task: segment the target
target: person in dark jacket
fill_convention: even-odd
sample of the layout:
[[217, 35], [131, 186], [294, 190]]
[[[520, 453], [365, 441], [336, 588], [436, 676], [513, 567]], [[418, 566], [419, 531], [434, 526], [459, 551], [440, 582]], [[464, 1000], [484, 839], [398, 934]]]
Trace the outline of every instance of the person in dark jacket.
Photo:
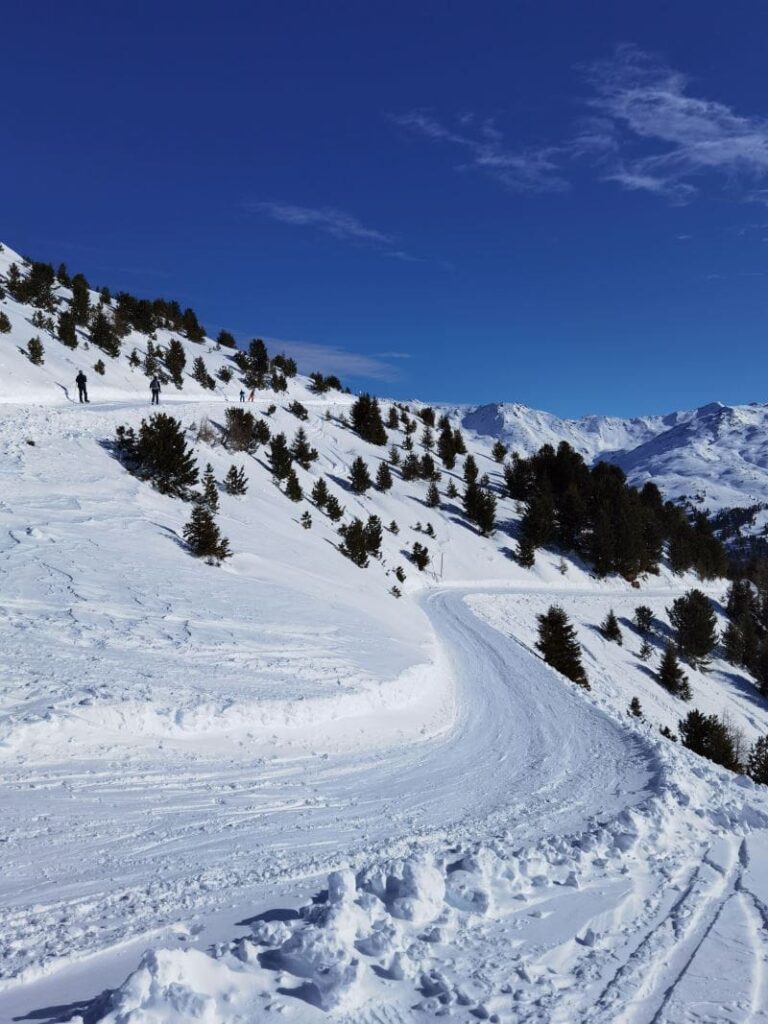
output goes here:
[[151, 399], [151, 404], [159, 404], [159, 397], [161, 389], [161, 385], [157, 377], [153, 377], [150, 383]]
[[88, 403], [89, 401], [87, 393], [87, 377], [81, 369], [75, 379], [78, 389], [79, 399], [80, 403]]
[[245, 390], [241, 388], [240, 393], [240, 401], [241, 403], [245, 402], [246, 394]]

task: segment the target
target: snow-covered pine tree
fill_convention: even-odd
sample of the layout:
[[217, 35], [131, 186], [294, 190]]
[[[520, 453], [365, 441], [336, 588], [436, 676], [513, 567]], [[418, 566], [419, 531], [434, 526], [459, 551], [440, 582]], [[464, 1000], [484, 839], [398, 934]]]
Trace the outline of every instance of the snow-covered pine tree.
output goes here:
[[440, 496], [438, 488], [435, 482], [431, 482], [428, 488], [426, 498], [426, 505], [430, 508], [438, 508], [440, 504]]
[[379, 465], [377, 472], [375, 484], [377, 490], [384, 492], [390, 490], [393, 485], [393, 480], [390, 468], [387, 463], [382, 461]]
[[636, 607], [634, 615], [634, 619], [637, 630], [641, 635], [646, 636], [651, 633], [653, 625], [653, 612], [651, 608], [647, 606], [641, 605]]

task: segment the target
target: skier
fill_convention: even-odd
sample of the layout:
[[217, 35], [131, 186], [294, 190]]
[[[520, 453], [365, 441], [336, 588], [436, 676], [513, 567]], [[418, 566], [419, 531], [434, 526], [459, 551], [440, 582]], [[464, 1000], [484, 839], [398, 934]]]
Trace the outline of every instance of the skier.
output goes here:
[[253, 402], [255, 398], [255, 387], [250, 390], [248, 397], [248, 402]]
[[241, 403], [245, 402], [246, 394], [245, 390], [241, 388], [240, 393], [240, 401]]
[[160, 382], [156, 376], [152, 378], [150, 383], [151, 399], [151, 405], [159, 404], [159, 397], [161, 389]]
[[78, 389], [79, 399], [80, 403], [88, 403], [89, 401], [87, 393], [87, 377], [81, 369], [75, 379]]

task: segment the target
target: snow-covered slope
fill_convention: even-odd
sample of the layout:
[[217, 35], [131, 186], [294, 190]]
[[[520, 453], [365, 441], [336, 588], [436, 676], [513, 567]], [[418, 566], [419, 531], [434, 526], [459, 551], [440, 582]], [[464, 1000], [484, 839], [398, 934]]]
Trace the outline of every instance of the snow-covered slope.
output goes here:
[[[225, 411], [240, 387], [165, 389], [201, 467], [210, 461], [219, 482], [233, 462], [244, 467], [250, 487], [242, 498], [221, 493], [219, 523], [234, 553], [221, 568], [191, 558], [181, 539], [190, 508], [130, 476], [107, 447], [119, 423], [135, 426], [150, 412], [144, 374], [120, 356], [91, 381], [92, 405], [80, 406], [63, 390], [99, 353], [44, 338], [46, 363], [34, 367], [23, 353], [32, 312], [5, 298], [13, 332], [1, 335], [0, 420], [0, 647], [5, 655], [0, 682], [0, 1019], [78, 1019], [125, 1024], [241, 1024], [278, 1015], [303, 1024], [333, 1017], [351, 1024], [380, 1024], [437, 1019], [521, 1021], [697, 1021], [714, 1005], [725, 1007], [721, 1020], [763, 1020], [768, 806], [764, 795], [659, 736], [688, 709], [659, 688], [626, 621], [641, 601], [656, 611], [656, 650], [669, 630], [666, 606], [696, 580], [663, 573], [634, 589], [621, 579], [595, 580], [583, 565], [542, 552], [530, 571], [510, 559], [520, 515], [515, 503], [500, 496], [497, 533], [481, 538], [445, 492], [462, 468], [443, 473], [440, 509], [425, 507], [426, 483], [396, 480], [391, 492], [353, 495], [346, 484], [351, 461], [361, 454], [374, 473], [387, 450], [361, 441], [343, 421], [352, 399], [337, 392], [315, 397], [298, 376], [281, 395], [261, 391], [251, 408], [290, 438], [302, 424], [320, 457], [298, 474], [305, 498], [294, 504], [273, 482], [263, 454], [230, 453], [221, 442]], [[689, 671], [696, 706], [726, 712], [750, 743], [768, 730], [768, 711], [751, 678], [716, 658], [707, 674]], [[579, 629], [594, 690], [586, 695], [542, 664], [531, 650], [536, 613], [554, 600], [564, 603]], [[400, 531], [385, 530], [381, 559], [360, 570], [339, 552], [337, 528], [306, 497], [321, 474], [350, 517], [376, 515]], [[593, 424], [590, 454], [644, 444], [688, 421]], [[499, 490], [502, 472], [489, 453], [494, 435], [463, 411], [470, 450]], [[624, 646], [608, 645], [595, 630], [609, 606], [623, 619]], [[230, 361], [226, 352], [184, 340], [189, 360], [202, 353], [211, 374]], [[530, 447], [558, 438], [554, 419], [542, 415], [530, 432]], [[405, 556], [415, 539], [430, 548], [432, 566], [420, 574]], [[646, 719], [629, 721], [625, 708], [638, 695]], [[399, 600], [390, 593], [399, 564], [407, 573]], [[288, 410], [295, 398], [308, 407], [304, 424]], [[716, 580], [709, 593], [720, 602], [727, 584]], [[124, 344], [142, 350], [147, 340], [138, 333]]]

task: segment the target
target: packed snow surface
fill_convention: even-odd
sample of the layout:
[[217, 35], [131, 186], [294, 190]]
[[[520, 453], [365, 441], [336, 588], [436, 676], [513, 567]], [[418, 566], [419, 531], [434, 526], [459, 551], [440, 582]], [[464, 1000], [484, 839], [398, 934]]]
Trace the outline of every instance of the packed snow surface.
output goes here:
[[[242, 498], [221, 493], [220, 525], [234, 556], [218, 568], [191, 558], [181, 538], [189, 507], [128, 475], [108, 445], [118, 424], [138, 425], [149, 413], [146, 377], [122, 357], [108, 362], [104, 379], [89, 372], [97, 353], [45, 337], [46, 362], [34, 367], [23, 353], [30, 311], [5, 298], [12, 334], [0, 336], [0, 531], [2, 675], [0, 685], [0, 1019], [122, 1024], [237, 1024], [274, 1019], [389, 1024], [451, 1017], [460, 1022], [756, 1022], [768, 1019], [768, 800], [763, 789], [712, 766], [659, 735], [689, 708], [657, 686], [654, 675], [672, 600], [698, 581], [663, 572], [634, 589], [620, 579], [597, 580], [580, 564], [543, 551], [530, 571], [511, 560], [520, 513], [514, 502], [500, 496], [496, 535], [480, 538], [444, 491], [450, 479], [461, 486], [461, 467], [443, 474], [440, 509], [427, 508], [422, 481], [355, 496], [345, 484], [352, 459], [361, 454], [374, 472], [387, 451], [359, 440], [345, 423], [349, 395], [314, 396], [301, 376], [285, 394], [260, 393], [250, 408], [290, 438], [302, 424], [319, 459], [298, 475], [306, 496], [320, 474], [351, 516], [379, 515], [386, 526], [381, 556], [362, 571], [339, 553], [337, 528], [306, 499], [294, 505], [271, 480], [264, 453], [231, 453], [220, 443], [225, 410], [239, 395], [237, 379], [210, 392], [188, 379], [161, 397], [185, 428], [201, 468], [209, 461], [219, 481], [233, 462], [244, 467], [250, 487]], [[568, 439], [589, 458], [611, 457], [638, 479], [655, 474], [746, 505], [761, 492], [763, 407], [721, 408], [630, 421], [594, 417], [574, 424], [513, 406], [448, 411], [493, 487], [503, 482], [489, 449], [499, 435], [520, 452]], [[727, 715], [747, 744], [768, 731], [768, 711], [751, 678], [716, 658], [706, 673], [686, 667], [696, 708]], [[554, 602], [564, 605], [578, 632], [592, 689], [586, 694], [545, 665], [535, 653], [536, 615]], [[643, 664], [631, 619], [640, 602], [654, 611], [653, 660]], [[202, 353], [211, 373], [232, 362], [227, 352], [185, 341], [189, 359]], [[607, 643], [596, 627], [611, 607], [619, 616], [624, 644]], [[420, 574], [404, 554], [416, 539], [429, 545], [432, 565]], [[88, 372], [92, 404], [73, 403], [73, 377], [80, 367]], [[706, 584], [722, 622], [725, 580]], [[400, 599], [390, 594], [397, 565], [407, 572]], [[303, 424], [287, 408], [294, 398], [307, 405]], [[633, 696], [641, 700], [643, 719], [626, 714]]]

